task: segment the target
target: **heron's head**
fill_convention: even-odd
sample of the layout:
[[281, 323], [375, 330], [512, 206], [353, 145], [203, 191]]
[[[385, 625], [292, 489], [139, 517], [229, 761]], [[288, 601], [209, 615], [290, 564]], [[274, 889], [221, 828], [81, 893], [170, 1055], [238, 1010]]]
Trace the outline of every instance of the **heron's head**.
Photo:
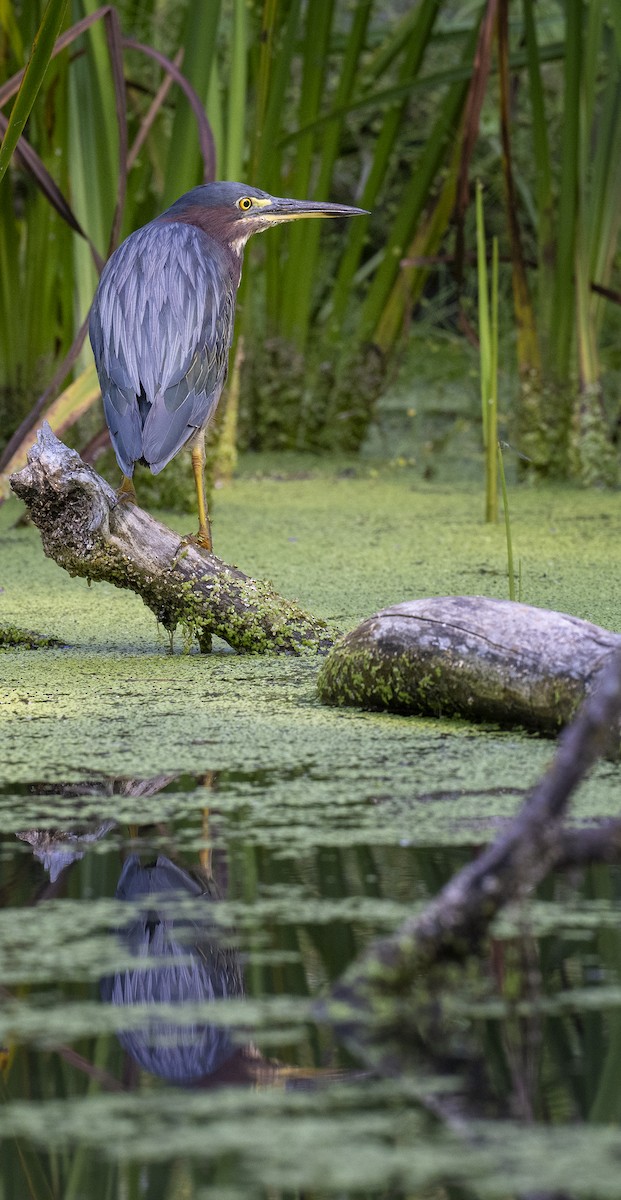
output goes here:
[[308, 218], [324, 218], [366, 214], [366, 210], [338, 204], [275, 197], [259, 189], [235, 182], [216, 182], [197, 187], [182, 196], [159, 219], [166, 221], [179, 221], [195, 225], [239, 255], [249, 237], [282, 222]]

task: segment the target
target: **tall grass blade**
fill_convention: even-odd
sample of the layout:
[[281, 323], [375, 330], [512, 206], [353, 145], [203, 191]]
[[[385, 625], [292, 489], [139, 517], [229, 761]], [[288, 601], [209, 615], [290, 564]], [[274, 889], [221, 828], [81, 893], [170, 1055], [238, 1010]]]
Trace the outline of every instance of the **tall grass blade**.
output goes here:
[[248, 28], [248, 17], [246, 0], [234, 0], [232, 34], [227, 94], [227, 115], [223, 175], [224, 179], [239, 180], [243, 179], [244, 171], [246, 128], [246, 121], [248, 106], [247, 86]]
[[[117, 193], [118, 159], [118, 130], [116, 126], [114, 88], [111, 75], [105, 32], [100, 23], [94, 23], [85, 34], [84, 54], [74, 61], [68, 79], [69, 101], [69, 138], [71, 161], [71, 204], [82, 226], [88, 226], [91, 238], [100, 254], [105, 256], [109, 241]], [[81, 325], [89, 308], [99, 278], [83, 243], [74, 236], [73, 255], [74, 297], [74, 324]], [[74, 0], [74, 12], [84, 13], [90, 6], [90, 0]], [[86, 349], [78, 361], [84, 369], [90, 360]]]
[[[606, 286], [611, 277], [621, 224], [621, 206], [618, 201], [621, 194], [621, 123], [618, 116], [621, 111], [621, 55], [616, 51], [616, 61], [611, 62], [609, 45], [607, 78], [596, 123], [595, 155], [592, 168], [591, 199], [588, 210], [590, 231], [590, 280]], [[603, 302], [595, 295], [593, 305], [596, 322], [599, 329], [604, 308]]]
[[478, 181], [476, 194], [477, 263], [480, 367], [483, 441], [485, 454], [485, 518], [488, 523], [495, 523], [498, 515], [498, 473], [497, 469], [498, 415], [498, 248], [497, 238], [493, 238], [491, 296], [489, 291], [482, 191], [482, 185]]
[[489, 408], [491, 392], [491, 362], [492, 358], [489, 301], [489, 293], [483, 203], [483, 190], [481, 182], [477, 180], [476, 191], [476, 232], [477, 254], [478, 318], [481, 402], [483, 445], [487, 451], [489, 439]]
[[[216, 168], [214, 144], [207, 154], [204, 139], [206, 118], [204, 112], [208, 97], [211, 74], [215, 61], [220, 10], [220, 0], [188, 0], [183, 42], [184, 56], [183, 76], [196, 98], [203, 121], [196, 124], [198, 114], [196, 105], [192, 103], [192, 110], [185, 104], [177, 104], [169, 143], [162, 206], [167, 207], [181, 194], [198, 183], [215, 178]], [[126, 39], [125, 44], [137, 47], [137, 43]], [[176, 72], [178, 82], [180, 82], [180, 72]], [[156, 57], [151, 47], [148, 52]], [[141, 45], [143, 52], [148, 48]]]
[[23, 61], [24, 57], [23, 39], [17, 21], [13, 5], [11, 0], [0, 0], [0, 26], [5, 34], [14, 58], [18, 62]]
[[[104, 260], [89, 238], [63, 194], [38, 154], [37, 154], [22, 135], [18, 141], [15, 151], [16, 158], [20, 163], [32, 176], [46, 199], [71, 229], [87, 242], [97, 270], [101, 270]], [[6, 120], [0, 113], [0, 132], [8, 126]]]
[[274, 40], [278, 27], [277, 23], [279, 4], [279, 0], [263, 0], [260, 27], [258, 62], [255, 73], [256, 83], [256, 95], [254, 111], [254, 125], [250, 155], [250, 181], [255, 183], [260, 180], [265, 146], [268, 154], [273, 151], [273, 147], [264, 142], [270, 95], [273, 79], [275, 44]]
[[109, 256], [118, 244], [124, 212], [127, 189], [128, 149], [127, 113], [121, 30], [118, 14], [115, 8], [111, 7], [104, 19], [114, 97], [118, 144], [118, 175], [115, 205], [106, 254]]
[[517, 350], [518, 364], [521, 375], [531, 375], [541, 369], [541, 362], [536, 320], [530, 292], [523, 249], [519, 218], [519, 206], [513, 171], [513, 154], [510, 128], [511, 118], [511, 97], [509, 55], [509, 9], [508, 0], [500, 0], [498, 15], [498, 50], [500, 93], [500, 116], [502, 151], [502, 167], [505, 187], [507, 224], [511, 249], [513, 297], [517, 331]]
[[[216, 151], [212, 129], [197, 91], [171, 59], [154, 48], [129, 37], [123, 37], [123, 46], [150, 57], [156, 62], [172, 77], [184, 94], [187, 100], [196, 124], [202, 168], [202, 182], [209, 182], [215, 179], [216, 167]], [[179, 177], [176, 186], [173, 186], [172, 202], [183, 190]], [[171, 157], [174, 161], [174, 154], [171, 150]]]
[[566, 380], [570, 372], [574, 313], [574, 307], [570, 300], [573, 290], [573, 277], [575, 265], [577, 203], [579, 182], [580, 98], [580, 82], [582, 69], [583, 0], [573, 0], [565, 6], [566, 35], [565, 45], [561, 171], [556, 225], [557, 229], [553, 295], [551, 338], [552, 360], [557, 379]]
[[[333, 0], [325, 0], [321, 5], [307, 7], [302, 54], [302, 75], [298, 113], [298, 122], [301, 127], [313, 120], [322, 108], [334, 5]], [[299, 309], [299, 301], [302, 280], [304, 291], [310, 286], [305, 253], [307, 231], [303, 222], [288, 230], [288, 256], [284, 272], [283, 287], [284, 303], [280, 311], [283, 334], [295, 343], [303, 345], [303, 331]], [[291, 178], [291, 194], [300, 197], [310, 196], [311, 176], [315, 152], [315, 135], [308, 131], [299, 140]]]
[[537, 40], [535, 17], [533, 9], [534, 0], [523, 0], [524, 35], [527, 54], [532, 135], [535, 169], [535, 191], [537, 211], [536, 227], [538, 252], [538, 294], [537, 299], [540, 330], [548, 331], [551, 325], [554, 249], [555, 238], [553, 220], [553, 182], [548, 127], [541, 70], [542, 55]]
[[487, 0], [480, 25], [471, 78], [464, 108], [459, 172], [455, 212], [456, 235], [455, 244], [455, 277], [460, 288], [463, 280], [465, 244], [465, 215], [470, 203], [470, 165], [475, 145], [478, 138], [481, 112], [486, 92], [491, 65], [493, 46], [493, 35], [497, 24], [498, 0]]
[[244, 340], [242, 335], [237, 338], [230, 377], [226, 392], [226, 402], [219, 435], [213, 470], [214, 479], [221, 485], [231, 481], [237, 462], [237, 432], [241, 374], [244, 355]]
[[[405, 107], [408, 91], [404, 90], [386, 109], [373, 152], [373, 158], [359, 201], [361, 207], [372, 210], [381, 188], [385, 182], [391, 156], [400, 126], [406, 111]], [[346, 319], [354, 278], [358, 269], [368, 231], [369, 218], [359, 218], [349, 231], [347, 244], [333, 289], [333, 326], [336, 331], [342, 332]], [[422, 0], [413, 20], [408, 26], [408, 35], [398, 73], [398, 79], [402, 86], [416, 78], [428, 46], [439, 9], [438, 0]], [[400, 261], [415, 225], [413, 219], [400, 247], [386, 246], [386, 259], [394, 269], [386, 273], [388, 277], [378, 293], [377, 302], [372, 305], [363, 325], [362, 338], [369, 336], [375, 329], [398, 270]], [[416, 219], [420, 214], [421, 204], [416, 213]]]
[[497, 447], [498, 463], [504, 518], [506, 539], [508, 580], [509, 600], [516, 601], [516, 595], [511, 522], [502, 449], [499, 443]]
[[[255, 147], [258, 141], [258, 150], [253, 149], [251, 160], [257, 163], [257, 181], [268, 190], [275, 191], [280, 187], [282, 152], [288, 138], [282, 136], [283, 113], [291, 75], [295, 69], [295, 58], [300, 32], [300, 23], [302, 8], [301, 0], [290, 0], [286, 15], [278, 30], [279, 50], [269, 60], [264, 53], [261, 59], [261, 90], [264, 95], [265, 114], [260, 135], [256, 126], [255, 131]], [[275, 36], [273, 31], [269, 44], [273, 45]], [[271, 0], [265, 0], [266, 8]], [[265, 77], [269, 74], [269, 86]], [[297, 141], [297, 133], [291, 136]], [[274, 245], [273, 239], [268, 245]]]
[[457, 188], [460, 148], [456, 142], [455, 152], [439, 194], [431, 209], [415, 233], [402, 264], [402, 271], [397, 278], [385, 305], [375, 332], [375, 342], [385, 354], [389, 353], [403, 332], [407, 314], [416, 304], [421, 296], [430, 271], [429, 262], [437, 252], [448, 227], [454, 210]]
[[[262, 59], [262, 70], [269, 73], [269, 91], [266, 110], [258, 147], [251, 156], [257, 164], [256, 174], [251, 181], [277, 195], [283, 188], [282, 169], [283, 148], [279, 139], [282, 129], [282, 119], [291, 73], [294, 69], [294, 61], [298, 39], [301, 8], [301, 0], [291, 0], [283, 23], [279, 28], [279, 52], [270, 60]], [[281, 297], [283, 280], [281, 269], [281, 247], [278, 238], [266, 239], [263, 251], [265, 258], [265, 279], [266, 311], [270, 325], [276, 325], [281, 308]], [[255, 320], [255, 309], [251, 304], [244, 313], [244, 329], [249, 330], [251, 322]], [[267, 82], [261, 84], [267, 95]], [[252, 340], [248, 336], [247, 345]]]
[[[618, 471], [617, 454], [611, 443], [609, 423], [604, 406], [598, 339], [601, 301], [593, 295], [591, 284], [594, 270], [601, 269], [605, 277], [616, 250], [620, 224], [618, 187], [620, 179], [621, 132], [619, 128], [618, 104], [621, 93], [621, 63], [614, 37], [608, 27], [603, 0], [594, 0], [585, 13], [580, 91], [579, 159], [577, 181], [575, 256], [575, 308], [577, 349], [581, 391], [574, 407], [571, 449], [573, 469], [583, 483], [616, 484]], [[605, 83], [601, 81], [602, 48], [607, 51]]]
[[[392, 223], [383, 258], [371, 284], [363, 307], [360, 324], [360, 336], [362, 340], [373, 339], [402, 258], [418, 222], [435, 179], [457, 135], [468, 87], [467, 81], [463, 80], [449, 87], [439, 108], [438, 115], [418, 162], [412, 172], [410, 183], [404, 188], [397, 213]], [[478, 37], [478, 23], [474, 23], [465, 40], [462, 55], [463, 62], [471, 62]], [[356, 225], [356, 229], [365, 222], [362, 218]], [[369, 207], [363, 200], [362, 207]], [[340, 278], [337, 286], [345, 281]]]
[[45, 76], [56, 40], [66, 12], [68, 0], [48, 0], [38, 32], [35, 38], [30, 57], [13, 106], [0, 148], [0, 181], [5, 173], [20, 136], [23, 131]]
[[[345, 48], [341, 61], [339, 79], [335, 97], [337, 109], [344, 111], [355, 86], [365, 42], [372, 0], [362, 0], [355, 9], [351, 26], [346, 39]], [[316, 192], [318, 197], [330, 197], [332, 190], [332, 180], [344, 126], [344, 116], [333, 120], [324, 130], [318, 155], [319, 159]], [[293, 299], [295, 311], [294, 317], [297, 343], [302, 346], [306, 344], [309, 331], [314, 291], [312, 285], [298, 289]], [[323, 231], [321, 222], [311, 222], [309, 227], [303, 231], [303, 242], [304, 268], [310, 280], [317, 278], [320, 240]], [[343, 228], [343, 236], [347, 236], [347, 231]]]
[[490, 309], [490, 355], [489, 374], [490, 394], [487, 430], [487, 455], [486, 522], [496, 523], [498, 516], [498, 483], [497, 460], [498, 434], [498, 261], [498, 242], [495, 236], [492, 245], [492, 279]]

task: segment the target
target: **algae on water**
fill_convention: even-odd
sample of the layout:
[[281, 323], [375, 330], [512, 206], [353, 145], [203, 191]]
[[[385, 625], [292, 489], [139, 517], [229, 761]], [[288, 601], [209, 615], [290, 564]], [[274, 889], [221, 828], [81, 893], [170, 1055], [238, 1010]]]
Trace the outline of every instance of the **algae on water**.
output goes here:
[[[320, 1200], [376, 1200], [390, 1188], [395, 1195], [439, 1193], [448, 1187], [491, 1195], [561, 1191], [604, 1198], [618, 1195], [616, 1056], [621, 985], [618, 872], [598, 870], [549, 882], [540, 895], [503, 914], [477, 989], [463, 982], [442, 1010], [444, 1041], [430, 1048], [451, 1053], [435, 1070], [419, 1060], [385, 1080], [369, 1078], [317, 1016], [315, 1004], [374, 936], [395, 927], [504, 827], [551, 759], [551, 742], [490, 726], [321, 707], [316, 696], [317, 660], [236, 656], [220, 642], [211, 657], [185, 651], [180, 632], [171, 656], [167, 637], [137, 598], [106, 585], [85, 586], [44, 558], [36, 530], [13, 528], [15, 504], [0, 512], [3, 569], [0, 620], [57, 637], [62, 646], [0, 654], [0, 735], [3, 763], [0, 803], [4, 909], [0, 914], [1, 1043], [5, 1045], [2, 1172], [7, 1180], [63, 1181], [92, 1200], [142, 1189], [145, 1195], [264, 1198], [312, 1191]], [[218, 553], [345, 631], [376, 610], [405, 599], [446, 594], [507, 595], [504, 530], [483, 525], [479, 488], [424, 484], [408, 466], [247, 458], [233, 488], [216, 493], [214, 533]], [[208, 912], [213, 927], [230, 938], [243, 969], [245, 998], [214, 1004], [204, 997], [160, 1016], [175, 1028], [211, 1025], [229, 1031], [234, 1049], [219, 1087], [173, 1089], [128, 1058], [125, 1047], [145, 1028], [143, 1008], [103, 1003], [99, 980], [135, 966], [118, 936], [128, 910], [115, 894], [123, 864], [131, 853], [148, 865], [164, 854], [182, 869], [217, 882], [221, 898]], [[618, 631], [621, 625], [620, 495], [542, 488], [511, 493], [513, 535], [523, 563], [524, 601], [563, 610]], [[25, 831], [95, 831], [107, 827], [52, 885]], [[571, 815], [577, 824], [619, 814], [619, 765], [605, 761], [578, 794]], [[166, 910], [192, 931], [205, 920], [203, 895]], [[502, 1098], [503, 1120], [480, 1120], [480, 1105], [496, 1115]], [[184, 534], [191, 522], [183, 515], [172, 519]]]

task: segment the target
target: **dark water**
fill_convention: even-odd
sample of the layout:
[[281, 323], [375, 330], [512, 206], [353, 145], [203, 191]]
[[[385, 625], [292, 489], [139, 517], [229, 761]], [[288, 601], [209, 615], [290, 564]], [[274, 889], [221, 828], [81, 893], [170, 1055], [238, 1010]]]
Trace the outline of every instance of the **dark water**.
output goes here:
[[[402, 1037], [371, 1052], [337, 1036], [317, 1004], [371, 939], [394, 927], [477, 851], [477, 832], [465, 831], [460, 844], [407, 845], [386, 799], [367, 800], [370, 818], [393, 835], [374, 839], [356, 811], [336, 812], [319, 839], [317, 814], [277, 802], [312, 782], [302, 768], [286, 772], [227, 772], [112, 780], [94, 777], [63, 786], [35, 782], [5, 789], [0, 798], [2, 824], [0, 939], [2, 1082], [0, 1197], [28, 1197], [260, 1197], [269, 1200], [309, 1197], [515, 1196], [545, 1193], [607, 1197], [619, 1195], [621, 1088], [621, 874], [604, 868], [549, 880], [539, 895], [502, 918], [483, 963], [455, 975], [454, 986], [421, 1011], [409, 1004]], [[434, 801], [460, 806], [460, 789]]]

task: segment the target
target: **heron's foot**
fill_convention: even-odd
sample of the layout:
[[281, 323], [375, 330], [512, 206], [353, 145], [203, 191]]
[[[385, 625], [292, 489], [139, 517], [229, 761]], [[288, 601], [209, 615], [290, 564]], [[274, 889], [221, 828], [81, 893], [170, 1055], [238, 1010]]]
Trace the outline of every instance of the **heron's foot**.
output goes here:
[[213, 553], [213, 545], [210, 532], [209, 530], [203, 530], [199, 529], [198, 533], [186, 535], [181, 539], [183, 545], [193, 545], [201, 548], [205, 550], [209, 553]]
[[206, 525], [207, 526], [200, 526], [196, 538], [196, 543], [204, 548], [211, 554], [213, 550], [213, 545], [210, 526]]
[[116, 490], [117, 499], [121, 502], [128, 503], [137, 504], [137, 497], [132, 478], [123, 475], [122, 482], [120, 486]]

